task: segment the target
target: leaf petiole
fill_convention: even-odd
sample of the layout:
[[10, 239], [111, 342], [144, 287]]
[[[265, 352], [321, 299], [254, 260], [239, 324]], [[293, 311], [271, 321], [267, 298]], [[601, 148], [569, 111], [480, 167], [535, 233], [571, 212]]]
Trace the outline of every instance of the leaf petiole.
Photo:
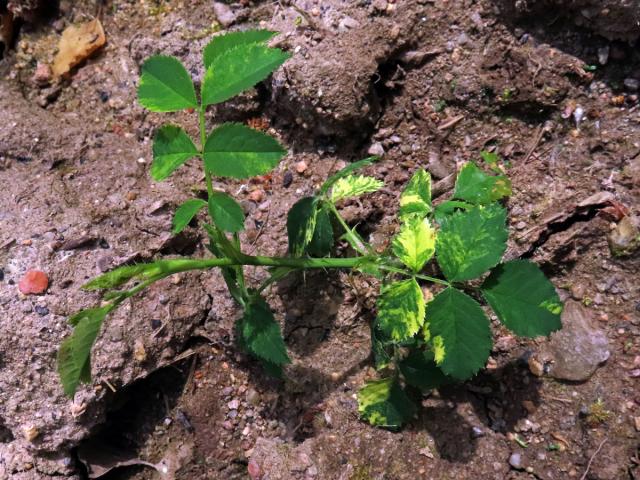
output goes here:
[[345, 235], [348, 242], [356, 251], [362, 255], [374, 255], [372, 247], [366, 243], [358, 233], [353, 228], [349, 227], [338, 211], [334, 203], [330, 201], [328, 201], [329, 208], [335, 216], [345, 231]]
[[421, 274], [415, 274], [406, 270], [399, 268], [394, 267], [387, 265], [379, 265], [380, 269], [395, 273], [401, 274], [407, 276], [413, 276], [419, 279], [446, 286], [450, 286], [450, 283], [445, 280], [440, 279], [433, 277]]

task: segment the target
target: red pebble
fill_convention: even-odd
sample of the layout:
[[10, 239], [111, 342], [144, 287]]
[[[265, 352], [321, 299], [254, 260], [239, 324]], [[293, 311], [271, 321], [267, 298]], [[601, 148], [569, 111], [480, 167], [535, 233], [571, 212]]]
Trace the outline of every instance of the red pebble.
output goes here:
[[249, 461], [248, 466], [248, 472], [252, 480], [256, 480], [260, 479], [261, 475], [261, 471], [260, 467], [256, 461], [252, 459], [252, 460]]
[[44, 272], [36, 270], [30, 270], [23, 276], [19, 283], [18, 287], [21, 293], [26, 294], [42, 294], [48, 289], [48, 277]]

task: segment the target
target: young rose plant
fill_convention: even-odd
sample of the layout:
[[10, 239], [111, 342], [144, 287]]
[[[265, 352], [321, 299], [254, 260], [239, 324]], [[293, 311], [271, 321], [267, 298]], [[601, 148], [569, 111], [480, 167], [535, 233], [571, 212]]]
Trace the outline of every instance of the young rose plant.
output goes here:
[[[417, 170], [400, 196], [398, 232], [387, 251], [378, 254], [364, 238], [342, 218], [337, 207], [342, 200], [374, 192], [384, 186], [381, 181], [355, 172], [377, 160], [372, 157], [351, 164], [327, 180], [314, 196], [302, 198], [292, 206], [287, 216], [288, 255], [281, 258], [244, 254], [239, 236], [246, 219], [240, 205], [230, 196], [213, 188], [211, 176], [244, 179], [269, 173], [285, 154], [285, 149], [271, 136], [238, 123], [225, 123], [207, 133], [205, 122], [206, 107], [225, 101], [260, 82], [289, 58], [289, 54], [265, 44], [275, 33], [264, 30], [252, 30], [216, 36], [204, 49], [205, 73], [198, 98], [188, 72], [175, 57], [153, 56], [143, 64], [138, 94], [141, 105], [154, 112], [172, 112], [191, 109], [198, 114], [200, 137], [195, 143], [180, 125], [164, 125], [155, 132], [151, 175], [156, 182], [164, 180], [191, 157], [203, 161], [208, 199], [191, 198], [177, 208], [173, 221], [173, 234], [182, 231], [203, 208], [209, 213], [205, 228], [211, 257], [168, 259], [117, 268], [88, 282], [83, 289], [104, 291], [101, 306], [80, 311], [68, 319], [75, 330], [61, 345], [58, 355], [58, 370], [65, 393], [73, 397], [80, 383], [91, 382], [90, 353], [106, 316], [120, 304], [159, 280], [184, 271], [219, 268], [229, 291], [243, 312], [236, 322], [237, 346], [256, 358], [270, 374], [279, 375], [290, 361], [280, 328], [263, 294], [266, 288], [294, 271], [318, 268], [350, 269], [379, 278], [381, 285], [376, 318], [371, 327], [372, 349], [376, 368], [383, 374], [380, 380], [367, 382], [358, 395], [360, 415], [374, 425], [396, 429], [411, 418], [417, 410], [413, 398], [446, 382], [467, 380], [485, 365], [492, 347], [490, 323], [478, 300], [484, 299], [507, 328], [520, 336], [533, 337], [559, 329], [562, 304], [553, 286], [535, 264], [521, 260], [500, 263], [507, 244], [506, 210], [499, 202], [511, 193], [510, 181], [497, 166], [497, 159], [483, 152], [495, 175], [486, 173], [474, 163], [467, 163], [459, 173], [452, 198], [434, 207], [431, 201], [431, 179], [428, 171]], [[267, 267], [268, 277], [260, 286], [246, 282], [244, 266]], [[337, 237], [347, 242], [355, 254], [351, 257], [331, 257]], [[432, 276], [424, 274], [428, 264], [435, 262], [441, 275]], [[425, 300], [426, 285], [434, 290], [435, 296]]]

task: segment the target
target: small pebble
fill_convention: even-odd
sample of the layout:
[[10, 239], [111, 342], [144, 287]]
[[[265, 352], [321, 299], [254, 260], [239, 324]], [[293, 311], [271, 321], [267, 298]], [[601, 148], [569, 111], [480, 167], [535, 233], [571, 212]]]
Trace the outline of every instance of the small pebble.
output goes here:
[[38, 430], [35, 426], [31, 425], [26, 425], [28, 426], [23, 427], [23, 433], [24, 437], [27, 441], [31, 442], [36, 439], [39, 435], [39, 431]]
[[383, 145], [379, 142], [375, 142], [377, 143], [372, 144], [368, 150], [368, 154], [371, 155], [377, 156], [381, 156], [385, 153]]
[[217, 20], [225, 28], [226, 28], [233, 24], [236, 20], [236, 15], [230, 7], [224, 3], [220, 2], [213, 2], [213, 10]]
[[134, 343], [134, 358], [137, 362], [141, 363], [147, 360], [147, 355], [145, 347], [143, 343], [140, 339], [136, 339]]
[[261, 189], [257, 189], [250, 192], [248, 199], [256, 203], [259, 203], [263, 201], [265, 197], [265, 192]]
[[258, 480], [261, 476], [261, 471], [260, 467], [256, 461], [252, 459], [251, 459], [248, 464], [248, 473], [252, 480]]
[[35, 70], [34, 74], [32, 78], [35, 84], [41, 87], [47, 86], [51, 82], [52, 74], [51, 69], [49, 65], [44, 63], [38, 63]]
[[239, 406], [240, 403], [238, 399], [234, 399], [229, 402], [228, 402], [227, 406], [229, 410], [237, 410]]
[[49, 314], [49, 309], [46, 307], [38, 305], [36, 305], [35, 308], [36, 313], [37, 313], [41, 316], [45, 316]]
[[544, 373], [544, 367], [542, 363], [538, 361], [535, 357], [533, 357], [533, 356], [529, 358], [528, 363], [529, 368], [532, 374], [538, 377], [542, 376]]
[[246, 395], [247, 402], [251, 405], [255, 406], [259, 405], [260, 401], [260, 395], [257, 391], [253, 389], [249, 389]]
[[26, 272], [20, 281], [18, 287], [21, 293], [26, 294], [42, 294], [48, 289], [48, 277], [44, 272], [36, 270], [31, 270]]
[[297, 173], [301, 174], [305, 172], [307, 170], [308, 166], [308, 164], [304, 161], [298, 161], [294, 166], [295, 169]]
[[512, 468], [519, 470], [523, 468], [522, 463], [522, 458], [520, 453], [512, 453], [510, 457], [509, 458], [509, 463]]

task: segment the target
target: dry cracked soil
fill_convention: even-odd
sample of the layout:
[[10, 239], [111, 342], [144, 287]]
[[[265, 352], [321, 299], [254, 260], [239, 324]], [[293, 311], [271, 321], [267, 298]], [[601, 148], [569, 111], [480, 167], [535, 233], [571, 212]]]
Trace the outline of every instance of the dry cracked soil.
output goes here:
[[[640, 52], [637, 1], [349, 0], [240, 1], [236, 2], [140, 0], [62, 1], [53, 8], [36, 9], [36, 2], [0, 2], [0, 122], [0, 479], [328, 479], [555, 479], [628, 480], [640, 478], [640, 267], [638, 217], [640, 210]], [[562, 331], [549, 339], [516, 339], [494, 321], [494, 349], [485, 370], [464, 384], [449, 386], [424, 397], [419, 415], [401, 431], [378, 430], [359, 420], [355, 394], [364, 380], [373, 376], [368, 325], [374, 314], [376, 282], [344, 272], [316, 272], [282, 280], [269, 294], [293, 359], [284, 380], [272, 380], [234, 346], [233, 324], [239, 313], [215, 271], [176, 275], [157, 284], [119, 309], [104, 325], [92, 361], [94, 379], [70, 400], [63, 393], [54, 367], [57, 347], [70, 330], [65, 317], [97, 302], [97, 297], [78, 288], [87, 279], [117, 266], [164, 256], [205, 255], [204, 238], [193, 225], [177, 236], [170, 235], [171, 214], [186, 197], [203, 194], [203, 173], [193, 161], [168, 180], [157, 184], [149, 178], [152, 132], [167, 120], [184, 124], [192, 134], [198, 127], [189, 112], [166, 115], [147, 113], [135, 101], [141, 61], [156, 52], [178, 56], [199, 82], [201, 49], [216, 31], [262, 26], [280, 32], [274, 42], [294, 55], [269, 81], [207, 113], [208, 127], [227, 119], [258, 125], [279, 138], [289, 153], [273, 174], [247, 183], [218, 181], [215, 186], [239, 196], [248, 218], [242, 240], [248, 251], [286, 255], [286, 212], [296, 200], [313, 192], [329, 174], [371, 152], [383, 155], [367, 172], [386, 182], [384, 190], [341, 206], [344, 217], [382, 250], [398, 227], [395, 217], [398, 193], [416, 167], [428, 168], [434, 179], [437, 202], [449, 195], [457, 168], [488, 150], [497, 153], [513, 182], [507, 258], [532, 258], [550, 276], [566, 304]], [[108, 44], [60, 81], [52, 81], [47, 70], [64, 27], [98, 17], [103, 24]], [[43, 295], [21, 295], [17, 283], [30, 268], [46, 272], [50, 285]], [[252, 283], [264, 278], [264, 271], [249, 269]]]

